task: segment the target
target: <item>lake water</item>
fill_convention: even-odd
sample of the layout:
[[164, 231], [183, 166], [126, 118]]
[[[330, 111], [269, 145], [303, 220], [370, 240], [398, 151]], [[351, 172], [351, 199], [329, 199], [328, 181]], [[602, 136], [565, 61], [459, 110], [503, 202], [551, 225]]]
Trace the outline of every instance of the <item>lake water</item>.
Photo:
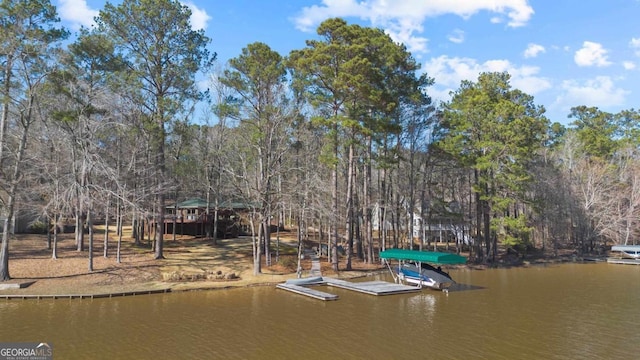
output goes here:
[[418, 359], [638, 359], [640, 348], [640, 266], [589, 263], [554, 265], [524, 268], [451, 271], [452, 277], [462, 285], [447, 294], [431, 290], [408, 294], [376, 297], [329, 287], [319, 289], [341, 296], [337, 301], [324, 302], [277, 289], [273, 286], [89, 300], [0, 300], [0, 342], [46, 342], [53, 345], [54, 359]]

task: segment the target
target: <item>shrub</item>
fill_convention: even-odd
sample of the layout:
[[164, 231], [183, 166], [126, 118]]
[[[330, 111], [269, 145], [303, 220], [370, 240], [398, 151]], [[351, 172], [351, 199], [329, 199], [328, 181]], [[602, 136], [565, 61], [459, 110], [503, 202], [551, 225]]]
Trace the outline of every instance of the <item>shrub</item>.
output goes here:
[[297, 257], [295, 256], [281, 256], [279, 259], [278, 264], [283, 267], [289, 270], [296, 270], [297, 266]]
[[48, 228], [47, 224], [41, 221], [36, 221], [29, 225], [29, 226], [27, 230], [29, 233], [36, 234], [44, 234], [47, 232]]

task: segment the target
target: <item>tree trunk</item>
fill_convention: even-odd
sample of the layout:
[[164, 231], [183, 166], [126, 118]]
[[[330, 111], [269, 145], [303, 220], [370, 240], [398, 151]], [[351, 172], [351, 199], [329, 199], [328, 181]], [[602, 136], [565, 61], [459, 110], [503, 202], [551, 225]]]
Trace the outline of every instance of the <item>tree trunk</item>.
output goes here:
[[262, 223], [261, 228], [262, 226], [262, 236], [258, 238], [263, 240], [265, 262], [267, 266], [271, 266], [270, 241], [270, 215], [265, 215], [267, 216], [263, 216]]
[[177, 192], [175, 197], [176, 201], [174, 208], [174, 213], [172, 221], [172, 241], [176, 242], [176, 238], [177, 232], [176, 233], [177, 224], [177, 217], [178, 209], [177, 198], [178, 200]]
[[57, 250], [58, 232], [58, 228], [57, 224], [58, 224], [59, 215], [56, 213], [54, 216], [53, 236], [52, 255], [52, 259], [57, 259]]
[[[477, 191], [474, 192], [475, 197], [476, 209], [476, 257], [477, 261], [483, 261], [483, 256], [482, 243], [484, 239], [482, 228], [482, 220], [483, 208], [480, 193]], [[478, 170], [474, 170], [474, 183], [477, 187], [479, 183], [479, 177]]]
[[250, 222], [252, 230], [252, 243], [254, 263], [254, 275], [257, 276], [261, 273], [261, 246], [260, 239], [262, 230], [262, 226], [258, 226], [258, 234], [256, 234], [255, 213], [252, 217]]
[[164, 195], [161, 190], [159, 196], [158, 194], [157, 206], [156, 208], [157, 214], [155, 230], [155, 259], [164, 259], [163, 250], [164, 221]]
[[333, 184], [332, 191], [332, 224], [331, 222], [332, 232], [330, 250], [332, 269], [337, 272], [338, 270], [338, 255], [337, 251], [338, 241], [338, 186], [337, 165], [334, 165], [332, 171], [332, 180]]
[[76, 184], [77, 188], [76, 193], [76, 238], [77, 251], [84, 251], [84, 227], [86, 219], [84, 212], [85, 198], [85, 194], [87, 183], [87, 169], [86, 158], [84, 158], [82, 163], [82, 167], [80, 173], [80, 184]]
[[205, 230], [206, 232], [205, 236], [207, 240], [212, 238], [212, 222], [210, 204], [211, 201], [210, 196], [211, 191], [210, 190], [210, 186], [211, 185], [207, 184], [206, 209], [205, 214], [206, 212], [206, 217], [205, 224], [206, 222], [206, 226]]
[[298, 222], [298, 230], [297, 235], [298, 233], [297, 240], [298, 238], [297, 249], [297, 278], [301, 278], [302, 274], [302, 270], [301, 261], [303, 256], [302, 249], [302, 243], [301, 224], [301, 220], [299, 217]]
[[94, 239], [93, 224], [92, 213], [91, 209], [88, 209], [87, 214], [87, 223], [89, 234], [89, 247], [88, 251], [89, 253], [88, 257], [89, 261], [88, 266], [88, 270], [89, 272], [93, 272], [94, 268], [93, 267], [93, 247]]
[[132, 219], [132, 236], [134, 239], [134, 244], [137, 246], [141, 245], [140, 244], [140, 240], [138, 228], [138, 222], [136, 214], [134, 212]]
[[108, 258], [108, 253], [109, 233], [109, 212], [110, 202], [109, 200], [105, 209], [105, 232], [104, 237], [103, 252], [103, 256], [104, 258]]
[[163, 251], [164, 239], [165, 196], [164, 183], [166, 167], [165, 166], [165, 143], [166, 137], [164, 125], [164, 119], [160, 116], [158, 120], [159, 133], [157, 138], [156, 163], [156, 182], [158, 186], [158, 193], [156, 199], [155, 253], [153, 258], [158, 259], [164, 259]]
[[[422, 178], [420, 194], [420, 230], [419, 228], [420, 233], [419, 250], [422, 251], [425, 244], [425, 240], [429, 241], [428, 239], [424, 239], [427, 237], [426, 226], [426, 222], [429, 217], [428, 215], [429, 209], [427, 209], [427, 193], [431, 195], [430, 184], [427, 184], [427, 179], [426, 172], [428, 168], [427, 160], [425, 160], [424, 167], [424, 174]], [[429, 190], [428, 191], [427, 186], [429, 186]]]
[[380, 183], [380, 194], [378, 206], [378, 220], [378, 236], [380, 239], [381, 244], [379, 244], [380, 248], [379, 250], [382, 251], [386, 250], [388, 246], [387, 238], [386, 225], [386, 210], [387, 198], [386, 175], [386, 169], [381, 169], [379, 173]]
[[352, 270], [352, 263], [351, 265], [353, 249], [353, 233], [354, 219], [353, 208], [354, 166], [354, 147], [351, 143], [349, 146], [349, 151], [347, 169], [347, 178], [346, 201], [347, 216], [346, 223], [346, 231], [345, 235], [347, 240], [346, 263], [345, 269], [348, 271]]
[[5, 206], [5, 217], [2, 235], [2, 246], [0, 249], [0, 281], [6, 281], [11, 279], [9, 268], [9, 240], [10, 228], [12, 225], [14, 219], [15, 203], [17, 195], [21, 171], [21, 167], [27, 142], [27, 135], [30, 124], [30, 111], [29, 109], [26, 122], [22, 120], [23, 126], [17, 156], [14, 165], [10, 185], [7, 193], [8, 197]]
[[374, 262], [373, 240], [372, 205], [372, 169], [371, 164], [372, 142], [371, 137], [368, 137], [368, 143], [367, 162], [365, 166], [364, 185], [364, 200], [363, 213], [365, 217], [365, 238], [364, 240], [366, 248], [366, 253], [365, 257], [366, 263], [371, 264]]
[[51, 250], [52, 246], [52, 237], [51, 224], [51, 220], [49, 216], [47, 216], [46, 232], [47, 234], [47, 250]]
[[[414, 225], [415, 203], [415, 151], [413, 142], [412, 142], [409, 155], [409, 191], [408, 198], [409, 196], [408, 205], [408, 229], [407, 231], [410, 245], [410, 249], [412, 249], [414, 244]], [[419, 244], [420, 251], [423, 245]]]
[[213, 217], [212, 222], [213, 220], [212, 240], [213, 245], [217, 245], [218, 221], [219, 212], [218, 207], [216, 202], [216, 206], [214, 210]]
[[11, 279], [9, 269], [9, 242], [10, 228], [13, 217], [14, 205], [14, 201], [10, 195], [9, 202], [6, 207], [5, 212], [5, 217], [3, 225], [2, 240], [2, 246], [0, 250], [0, 281], [7, 281]]
[[[116, 261], [117, 263], [121, 263], [121, 246], [123, 233], [121, 230], [120, 233], [118, 235], [117, 248]], [[122, 224], [123, 220], [123, 214], [120, 215], [119, 223]]]
[[2, 112], [0, 116], [0, 173], [4, 173], [4, 152], [6, 132], [8, 125], [9, 108], [11, 101], [11, 91], [12, 79], [11, 79], [13, 63], [13, 55], [8, 54], [5, 59], [3, 75], [2, 105]]
[[77, 247], [76, 250], [80, 252], [84, 250], [84, 217], [82, 213], [81, 214], [82, 210], [79, 204], [76, 211], [75, 221], [76, 225], [75, 232], [76, 243]]

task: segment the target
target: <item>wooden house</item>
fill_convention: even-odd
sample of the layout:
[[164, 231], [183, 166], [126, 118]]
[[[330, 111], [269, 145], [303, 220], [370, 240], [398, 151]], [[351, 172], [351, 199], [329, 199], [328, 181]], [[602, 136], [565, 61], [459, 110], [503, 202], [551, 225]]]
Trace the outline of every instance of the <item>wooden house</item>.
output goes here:
[[[209, 203], [207, 215], [207, 204], [206, 200], [199, 198], [193, 198], [166, 207], [164, 228], [166, 234], [173, 234], [175, 225], [175, 233], [182, 235], [202, 236], [206, 235], [208, 225], [212, 230], [214, 224], [215, 204]], [[239, 202], [224, 202], [218, 206], [217, 217], [217, 238], [224, 238], [236, 237], [241, 234], [246, 233], [245, 224], [243, 220], [244, 216], [249, 210], [249, 206]]]

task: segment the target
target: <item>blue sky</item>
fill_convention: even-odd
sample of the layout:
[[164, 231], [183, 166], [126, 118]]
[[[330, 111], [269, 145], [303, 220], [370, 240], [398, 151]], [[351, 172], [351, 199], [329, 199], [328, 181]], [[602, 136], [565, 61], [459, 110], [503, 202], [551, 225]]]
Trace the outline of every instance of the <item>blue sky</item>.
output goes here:
[[[508, 71], [512, 77], [512, 86], [534, 96], [536, 104], [545, 106], [549, 120], [567, 124], [572, 120], [566, 119], [571, 107], [581, 105], [594, 106], [609, 112], [640, 107], [640, 0], [331, 0], [183, 0], [192, 10], [192, 27], [204, 30], [212, 40], [212, 50], [217, 52], [220, 64], [239, 55], [243, 47], [255, 41], [264, 42], [282, 55], [305, 46], [305, 40], [314, 38], [317, 25], [327, 18], [341, 17], [351, 23], [382, 28], [396, 41], [404, 43], [422, 66], [422, 70], [435, 79], [435, 86], [428, 92], [437, 101], [449, 101], [449, 92], [458, 88], [462, 80], [477, 80], [478, 73], [488, 71]], [[93, 18], [106, 2], [97, 0], [52, 0], [65, 26], [76, 31], [80, 25], [90, 26]]]

